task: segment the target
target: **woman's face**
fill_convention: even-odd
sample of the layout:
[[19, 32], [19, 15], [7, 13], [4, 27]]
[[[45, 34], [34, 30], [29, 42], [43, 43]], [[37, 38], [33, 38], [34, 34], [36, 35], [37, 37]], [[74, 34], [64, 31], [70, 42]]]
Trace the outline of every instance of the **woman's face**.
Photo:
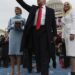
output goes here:
[[64, 2], [64, 11], [68, 11], [70, 9], [70, 5], [67, 1], [65, 4]]
[[16, 15], [22, 14], [20, 13], [22, 12], [18, 9], [15, 10]]

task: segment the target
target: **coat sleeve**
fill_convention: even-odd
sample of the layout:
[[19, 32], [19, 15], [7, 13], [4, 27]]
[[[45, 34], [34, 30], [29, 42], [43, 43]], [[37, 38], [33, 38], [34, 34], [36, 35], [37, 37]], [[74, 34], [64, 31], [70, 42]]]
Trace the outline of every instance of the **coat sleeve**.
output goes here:
[[26, 34], [25, 29], [24, 29], [22, 38], [21, 43], [20, 51], [23, 52], [21, 51], [25, 51], [26, 47]]
[[31, 6], [27, 4], [22, 0], [16, 0], [21, 6], [29, 12], [30, 12]]
[[75, 9], [73, 9], [71, 13], [71, 16], [72, 24], [70, 32], [70, 34], [74, 34], [75, 36]]
[[11, 29], [14, 29], [14, 24], [11, 23], [12, 20], [10, 19], [8, 24], [7, 31], [8, 32], [10, 32]]
[[64, 29], [65, 23], [64, 18], [63, 16], [61, 20], [62, 30], [62, 38], [64, 38], [65, 34], [64, 36], [65, 32], [64, 34]]
[[26, 24], [26, 20], [24, 18], [23, 20], [23, 24], [21, 28], [23, 31], [24, 29]]
[[53, 13], [52, 11], [53, 15], [52, 18], [53, 16], [52, 24], [52, 28], [54, 36], [57, 36], [57, 31], [56, 22], [55, 13], [53, 9]]

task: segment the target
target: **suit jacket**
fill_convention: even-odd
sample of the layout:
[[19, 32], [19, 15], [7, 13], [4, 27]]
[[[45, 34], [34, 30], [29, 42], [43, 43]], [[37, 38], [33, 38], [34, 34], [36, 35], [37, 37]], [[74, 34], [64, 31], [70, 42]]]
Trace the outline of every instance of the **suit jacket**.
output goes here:
[[[29, 15], [26, 23], [26, 27], [24, 31], [23, 36], [21, 47], [21, 50], [26, 49], [30, 46], [32, 46], [32, 40], [31, 42], [32, 37], [31, 39], [32, 27], [34, 22], [36, 11], [38, 8], [38, 7], [34, 5], [30, 6], [25, 3], [24, 1], [18, 0], [16, 1], [25, 9], [29, 12]], [[53, 37], [57, 35], [56, 24], [55, 19], [54, 10], [50, 8], [46, 7], [46, 14], [45, 23], [47, 31], [48, 39], [49, 43], [49, 47], [51, 43], [50, 43], [53, 38]]]

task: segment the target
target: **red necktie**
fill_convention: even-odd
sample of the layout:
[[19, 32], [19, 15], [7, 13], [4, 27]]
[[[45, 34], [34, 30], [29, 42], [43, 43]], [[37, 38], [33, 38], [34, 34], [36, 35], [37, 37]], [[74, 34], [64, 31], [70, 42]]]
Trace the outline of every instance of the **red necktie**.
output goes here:
[[37, 16], [36, 26], [36, 30], [39, 30], [40, 28], [41, 21], [42, 13], [42, 7], [40, 7], [38, 11], [38, 16], [37, 14], [38, 18]]

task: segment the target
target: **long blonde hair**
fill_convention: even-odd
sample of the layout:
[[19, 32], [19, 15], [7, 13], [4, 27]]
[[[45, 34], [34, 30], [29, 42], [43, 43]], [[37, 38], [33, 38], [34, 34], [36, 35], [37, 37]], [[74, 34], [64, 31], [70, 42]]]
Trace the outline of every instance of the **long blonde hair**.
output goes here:
[[[72, 8], [71, 4], [69, 2], [65, 2], [63, 8], [63, 10], [64, 14], [68, 14], [69, 12]], [[65, 9], [64, 10], [66, 3], [69, 7], [69, 8], [66, 12]]]

